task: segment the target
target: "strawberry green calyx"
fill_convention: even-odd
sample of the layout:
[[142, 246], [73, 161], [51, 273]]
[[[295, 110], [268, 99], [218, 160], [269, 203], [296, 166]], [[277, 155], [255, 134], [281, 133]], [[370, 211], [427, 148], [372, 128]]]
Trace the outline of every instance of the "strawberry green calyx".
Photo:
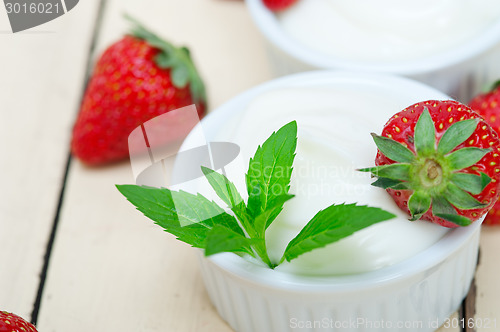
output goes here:
[[463, 210], [478, 209], [487, 206], [472, 196], [480, 194], [491, 181], [490, 177], [484, 173], [473, 174], [465, 170], [477, 163], [492, 150], [488, 148], [468, 147], [456, 148], [467, 140], [474, 133], [479, 122], [477, 118], [460, 121], [453, 124], [437, 140], [436, 129], [428, 109], [424, 108], [415, 125], [413, 141], [415, 153], [403, 144], [390, 138], [372, 134], [374, 140], [380, 153], [396, 163], [361, 169], [359, 171], [368, 172], [378, 178], [372, 185], [387, 189], [408, 190], [413, 191], [408, 201], [408, 209], [411, 215], [410, 220], [418, 220], [431, 209], [433, 215], [461, 226], [469, 225], [472, 221], [468, 218], [458, 214], [456, 209]]
[[483, 93], [488, 93], [492, 92], [498, 88], [500, 87], [500, 80], [498, 80], [493, 83], [493, 84], [485, 86], [484, 90], [483, 88]]
[[125, 14], [125, 18], [134, 24], [130, 32], [132, 36], [145, 41], [153, 47], [158, 49], [159, 52], [154, 59], [159, 68], [166, 69], [171, 69], [171, 78], [175, 87], [182, 88], [189, 84], [190, 92], [195, 103], [206, 101], [206, 93], [204, 84], [191, 58], [189, 50], [185, 47], [176, 47], [170, 43], [162, 39], [157, 35], [151, 32], [136, 20]]

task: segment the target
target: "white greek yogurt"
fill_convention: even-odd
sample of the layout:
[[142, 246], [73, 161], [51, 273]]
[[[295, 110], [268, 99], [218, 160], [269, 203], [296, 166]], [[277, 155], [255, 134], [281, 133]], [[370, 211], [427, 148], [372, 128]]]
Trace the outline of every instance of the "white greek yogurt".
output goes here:
[[389, 62], [415, 59], [442, 52], [450, 48], [475, 38], [491, 26], [500, 16], [500, 1], [494, 0], [300, 0], [289, 9], [277, 15], [279, 22], [284, 30], [297, 41], [308, 48], [326, 54], [341, 58], [371, 62]]
[[[397, 218], [376, 224], [328, 246], [305, 254], [289, 263], [284, 263], [276, 269], [302, 275], [327, 275], [350, 274], [375, 270], [401, 261], [429, 247], [446, 233], [448, 229], [426, 222], [410, 222], [407, 215], [399, 209], [384, 190], [371, 186], [372, 180], [369, 175], [355, 170], [373, 165], [376, 151], [370, 132], [380, 132], [390, 116], [403, 108], [401, 101], [394, 97], [389, 98], [374, 91], [370, 93], [324, 86], [326, 87], [285, 88], [275, 89], [260, 95], [249, 104], [244, 112], [240, 112], [225, 124], [214, 141], [231, 141], [241, 146], [240, 162], [226, 167], [227, 175], [236, 185], [241, 193], [247, 193], [242, 175], [248, 166], [248, 160], [271, 133], [292, 120], [296, 120], [298, 125], [298, 142], [290, 192], [297, 196], [286, 203], [283, 211], [268, 229], [266, 241], [271, 260], [278, 262], [287, 244], [316, 213], [334, 203], [355, 203], [382, 208], [395, 214]], [[202, 193], [209, 196], [209, 189], [203, 188]]]

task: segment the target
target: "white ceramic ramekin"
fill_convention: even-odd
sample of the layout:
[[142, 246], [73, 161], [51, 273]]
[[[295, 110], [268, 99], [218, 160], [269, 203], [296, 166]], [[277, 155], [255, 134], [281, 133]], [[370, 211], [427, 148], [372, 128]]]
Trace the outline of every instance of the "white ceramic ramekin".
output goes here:
[[200, 259], [202, 275], [210, 298], [220, 315], [235, 331], [246, 332], [327, 331], [434, 331], [456, 310], [467, 293], [474, 274], [478, 249], [480, 222], [468, 228], [453, 230], [432, 247], [401, 263], [373, 272], [354, 275], [324, 278], [293, 276], [250, 263], [235, 255], [225, 254]]
[[266, 39], [268, 46], [270, 59], [277, 75], [284, 75], [304, 71], [318, 69], [335, 69], [365, 72], [386, 73], [400, 75], [415, 79], [434, 87], [462, 102], [467, 102], [487, 85], [491, 84], [500, 78], [500, 19], [489, 29], [476, 38], [441, 53], [420, 59], [378, 64], [370, 64], [359, 61], [352, 61], [322, 54], [306, 48], [299, 44], [282, 29], [275, 15], [264, 6], [261, 0], [246, 0], [247, 6], [254, 22]]
[[[223, 253], [206, 258], [200, 253], [201, 272], [210, 298], [220, 315], [225, 320], [238, 332], [336, 331], [434, 331], [458, 308], [467, 293], [475, 271], [479, 243], [480, 221], [468, 227], [453, 229], [431, 247], [399, 263], [371, 272], [341, 276], [319, 277], [294, 275], [270, 269], [256, 264], [230, 253]], [[352, 73], [323, 71], [297, 74], [274, 80], [247, 91], [231, 100], [207, 116], [201, 123], [209, 142], [233, 115], [244, 111], [249, 102], [264, 92], [285, 87], [309, 87], [331, 85], [359, 86], [364, 89], [387, 88], [398, 98], [408, 99], [408, 105], [420, 100], [435, 99], [446, 99], [445, 95], [420, 83], [408, 79], [376, 74], [366, 75]]]

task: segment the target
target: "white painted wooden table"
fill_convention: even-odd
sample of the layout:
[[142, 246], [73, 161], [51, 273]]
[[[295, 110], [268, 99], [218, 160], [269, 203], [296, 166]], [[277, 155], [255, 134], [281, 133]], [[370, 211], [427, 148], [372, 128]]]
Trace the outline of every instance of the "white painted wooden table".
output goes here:
[[[5, 11], [0, 9], [0, 168], [3, 180], [0, 186], [0, 309], [14, 312], [36, 323], [40, 332], [197, 331], [231, 331], [230, 327], [218, 316], [208, 299], [201, 280], [194, 251], [163, 232], [132, 209], [129, 203], [115, 189], [114, 184], [134, 182], [128, 162], [100, 168], [88, 168], [69, 156], [69, 144], [72, 125], [78, 110], [88, 71], [97, 55], [108, 45], [126, 32], [127, 26], [121, 15], [127, 12], [175, 43], [189, 46], [208, 87], [211, 110], [240, 92], [272, 77], [262, 38], [250, 20], [243, 2], [228, 0], [81, 0], [77, 7], [63, 17], [25, 32], [11, 34]], [[481, 260], [476, 277], [477, 293], [468, 298], [469, 308], [455, 314], [455, 318], [499, 319], [497, 329], [476, 329], [480, 331], [500, 331], [500, 291], [498, 257], [500, 250], [500, 228], [484, 228], [481, 242]], [[458, 327], [446, 331], [462, 331]]]

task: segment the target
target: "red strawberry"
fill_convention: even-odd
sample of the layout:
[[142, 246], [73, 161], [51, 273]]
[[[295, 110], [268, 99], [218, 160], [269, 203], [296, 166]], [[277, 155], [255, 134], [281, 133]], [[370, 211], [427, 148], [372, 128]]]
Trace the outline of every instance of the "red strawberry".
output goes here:
[[[490, 92], [480, 94], [470, 101], [469, 106], [485, 119], [496, 132], [500, 135], [500, 82], [497, 82], [493, 87]], [[500, 225], [500, 201], [497, 201], [485, 218], [484, 223], [490, 225]]]
[[[107, 48], [98, 61], [84, 96], [78, 118], [74, 126], [71, 146], [73, 154], [87, 164], [101, 164], [128, 157], [128, 135], [139, 125], [161, 114], [195, 103], [200, 117], [205, 113], [206, 98], [204, 85], [197, 72], [186, 48], [176, 48], [136, 23], [132, 33]], [[179, 136], [166, 139], [178, 140]]]
[[26, 321], [22, 318], [14, 314], [4, 311], [0, 311], [0, 332], [18, 332], [22, 331], [31, 332], [37, 332], [35, 326]]
[[385, 125], [381, 136], [372, 134], [378, 149], [375, 164], [378, 166], [361, 170], [368, 171], [379, 178], [372, 184], [386, 189], [399, 207], [411, 215], [411, 220], [423, 219], [448, 227], [465, 226], [478, 219], [486, 213], [498, 199], [500, 192], [500, 140], [494, 130], [476, 113], [466, 106], [455, 101], [439, 101], [432, 100], [415, 104], [396, 114]]
[[263, 0], [264, 5], [269, 9], [273, 11], [281, 11], [286, 9], [292, 6], [298, 0]]

